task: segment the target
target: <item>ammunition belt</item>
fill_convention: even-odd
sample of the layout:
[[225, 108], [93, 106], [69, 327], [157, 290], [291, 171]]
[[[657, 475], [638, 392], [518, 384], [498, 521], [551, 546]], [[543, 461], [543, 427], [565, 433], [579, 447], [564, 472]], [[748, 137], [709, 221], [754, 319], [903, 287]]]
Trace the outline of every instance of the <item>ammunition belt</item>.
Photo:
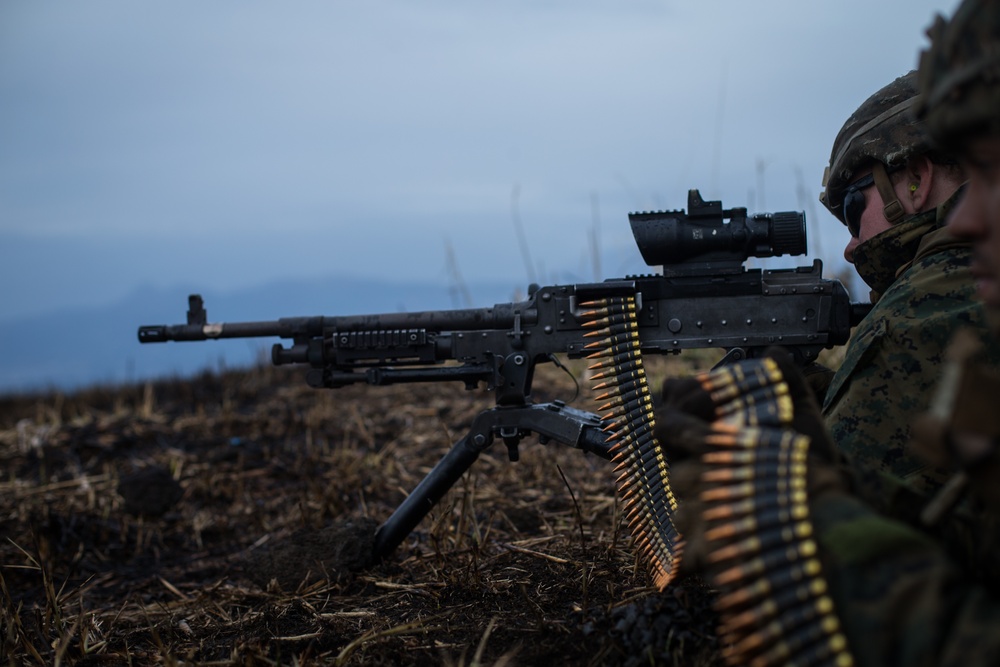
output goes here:
[[589, 359], [596, 360], [589, 369], [597, 372], [591, 377], [599, 383], [593, 389], [603, 392], [595, 399], [601, 402], [602, 419], [610, 421], [608, 442], [612, 444], [612, 461], [618, 474], [616, 485], [624, 504], [625, 517], [641, 556], [650, 566], [655, 584], [663, 591], [674, 576], [682, 548], [681, 539], [672, 519], [678, 505], [669, 485], [669, 465], [654, 436], [653, 406], [641, 358], [634, 297], [614, 297], [582, 304], [590, 309], [582, 316], [591, 330], [586, 336], [596, 339], [587, 346]]
[[[717, 410], [703, 459], [703, 514], [709, 578], [718, 591], [719, 634], [728, 664], [761, 667], [791, 664], [851, 666], [853, 662], [827, 589], [812, 533], [806, 488], [809, 439], [789, 428], [794, 414], [793, 403], [777, 363], [767, 358], [729, 365], [699, 376], [703, 389], [711, 395]], [[678, 505], [670, 487], [668, 463], [653, 434], [655, 423], [652, 401], [642, 363], [633, 297], [617, 297], [583, 304], [589, 309], [583, 317], [594, 341], [587, 346], [601, 406], [609, 426], [619, 494], [625, 502], [626, 519], [643, 559], [650, 564], [655, 585], [664, 590], [676, 573], [684, 543], [672, 521]]]
[[709, 579], [718, 592], [716, 608], [720, 616], [719, 638], [724, 647], [723, 656], [729, 664], [759, 667], [793, 664], [852, 666], [853, 662], [823, 576], [809, 515], [807, 484], [809, 438], [789, 428], [793, 414], [792, 400], [778, 366], [769, 358], [726, 366], [698, 377], [704, 389], [712, 395], [716, 405], [716, 419], [706, 440], [710, 450], [703, 455], [702, 498]]

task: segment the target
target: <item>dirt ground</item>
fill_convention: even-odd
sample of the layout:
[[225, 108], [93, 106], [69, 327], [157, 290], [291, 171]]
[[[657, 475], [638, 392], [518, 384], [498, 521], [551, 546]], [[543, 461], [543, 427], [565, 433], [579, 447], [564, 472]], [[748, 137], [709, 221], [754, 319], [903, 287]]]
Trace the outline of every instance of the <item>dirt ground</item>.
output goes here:
[[[650, 576], [636, 562], [616, 499], [610, 463], [561, 445], [524, 442], [519, 463], [510, 462], [501, 443], [489, 449], [388, 560], [374, 564], [370, 556], [373, 532], [457, 439], [479, 411], [490, 406], [490, 393], [465, 391], [460, 384], [310, 390], [296, 371], [263, 367], [134, 386], [0, 399], [0, 653], [8, 665], [713, 665], [717, 660], [709, 593], [699, 581], [682, 579], [661, 595], [650, 588]], [[573, 399], [574, 383], [557, 369], [540, 369], [534, 400]], [[593, 410], [587, 390], [572, 404]]]

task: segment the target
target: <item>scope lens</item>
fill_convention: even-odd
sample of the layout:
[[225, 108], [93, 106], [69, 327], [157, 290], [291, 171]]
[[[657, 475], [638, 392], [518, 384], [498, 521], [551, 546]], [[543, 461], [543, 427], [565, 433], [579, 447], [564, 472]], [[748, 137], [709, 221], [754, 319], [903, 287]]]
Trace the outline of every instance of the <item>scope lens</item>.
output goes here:
[[798, 212], [777, 212], [772, 217], [772, 227], [771, 238], [774, 255], [801, 255], [806, 253], [806, 228], [804, 215]]

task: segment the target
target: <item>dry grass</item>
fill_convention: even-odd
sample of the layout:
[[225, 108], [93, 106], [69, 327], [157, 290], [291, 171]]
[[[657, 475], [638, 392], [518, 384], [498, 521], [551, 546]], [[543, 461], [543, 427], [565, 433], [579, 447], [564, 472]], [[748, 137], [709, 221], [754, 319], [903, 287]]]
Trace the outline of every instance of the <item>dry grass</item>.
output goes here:
[[[0, 655], [11, 665], [321, 665], [711, 664], [714, 647], [705, 593], [696, 582], [684, 582], [662, 596], [652, 593], [646, 573], [637, 567], [621, 522], [608, 463], [556, 444], [524, 443], [520, 463], [508, 462], [502, 444], [489, 450], [388, 561], [357, 570], [339, 550], [348, 535], [361, 545], [459, 436], [479, 411], [490, 406], [490, 395], [459, 386], [354, 387], [325, 392], [308, 389], [294, 372], [267, 367], [147, 385], [0, 400]], [[536, 400], [573, 399], [574, 383], [556, 368], [542, 368], [536, 381]], [[657, 373], [686, 372], [673, 358], [656, 363]], [[590, 409], [587, 389], [573, 404]]]

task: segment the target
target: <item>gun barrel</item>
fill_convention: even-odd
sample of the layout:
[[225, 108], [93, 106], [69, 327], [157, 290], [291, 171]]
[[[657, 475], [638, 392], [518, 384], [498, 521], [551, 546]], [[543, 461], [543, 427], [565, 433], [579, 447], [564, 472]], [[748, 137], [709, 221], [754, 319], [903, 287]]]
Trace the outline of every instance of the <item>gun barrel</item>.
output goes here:
[[241, 338], [274, 337], [290, 338], [299, 335], [321, 334], [323, 330], [323, 317], [307, 317], [305, 318], [287, 318], [275, 321], [165, 325], [154, 325], [140, 326], [138, 330], [139, 343], [152, 343], [172, 341], [199, 341], [224, 338]]
[[348, 316], [334, 316], [290, 317], [272, 321], [217, 323], [206, 323], [203, 309], [193, 317], [189, 314], [188, 323], [175, 325], [147, 325], [138, 327], [139, 343], [158, 343], [170, 341], [201, 341], [209, 339], [275, 337], [290, 339], [320, 337], [329, 332], [348, 332], [417, 329], [421, 328], [456, 331], [511, 327], [519, 316], [531, 319], [531, 302], [497, 304], [493, 307], [437, 311], [424, 311]]

